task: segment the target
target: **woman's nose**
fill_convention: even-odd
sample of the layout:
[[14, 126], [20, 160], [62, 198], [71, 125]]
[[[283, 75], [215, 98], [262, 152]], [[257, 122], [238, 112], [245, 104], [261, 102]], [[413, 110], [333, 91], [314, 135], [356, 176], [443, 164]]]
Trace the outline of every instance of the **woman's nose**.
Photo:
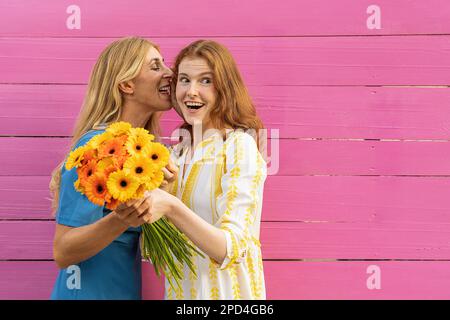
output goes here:
[[164, 78], [168, 78], [169, 77], [171, 78], [173, 76], [173, 72], [169, 67], [165, 66]]
[[191, 83], [189, 86], [188, 90], [187, 91], [187, 95], [190, 96], [197, 96], [197, 89], [194, 83]]

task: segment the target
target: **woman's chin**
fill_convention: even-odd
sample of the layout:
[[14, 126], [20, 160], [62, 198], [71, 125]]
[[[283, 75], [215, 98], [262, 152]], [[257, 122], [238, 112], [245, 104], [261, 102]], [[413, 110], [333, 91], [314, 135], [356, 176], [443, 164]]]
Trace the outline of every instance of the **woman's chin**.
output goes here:
[[160, 101], [158, 104], [154, 104], [151, 109], [153, 110], [151, 111], [167, 111], [171, 109], [172, 109], [172, 104], [170, 100], [166, 101]]
[[173, 108], [172, 104], [168, 103], [170, 104], [167, 104], [167, 107], [166, 105], [162, 111], [167, 111]]

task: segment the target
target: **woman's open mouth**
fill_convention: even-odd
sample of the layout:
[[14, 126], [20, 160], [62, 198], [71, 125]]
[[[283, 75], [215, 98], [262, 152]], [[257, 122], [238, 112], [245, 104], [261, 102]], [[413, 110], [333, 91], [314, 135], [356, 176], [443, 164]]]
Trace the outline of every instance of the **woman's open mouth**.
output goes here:
[[161, 94], [170, 95], [170, 85], [165, 85], [167, 86], [163, 86], [159, 88], [159, 91]]
[[190, 110], [197, 110], [203, 107], [206, 104], [199, 102], [198, 102], [189, 101], [185, 102], [186, 107]]

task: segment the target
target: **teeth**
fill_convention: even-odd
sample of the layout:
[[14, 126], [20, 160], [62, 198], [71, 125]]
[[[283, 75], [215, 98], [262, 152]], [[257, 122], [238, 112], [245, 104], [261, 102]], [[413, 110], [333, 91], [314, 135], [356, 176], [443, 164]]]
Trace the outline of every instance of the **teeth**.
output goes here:
[[159, 91], [170, 91], [170, 86], [164, 86], [160, 88]]
[[186, 105], [189, 107], [200, 107], [204, 105], [203, 103], [193, 102], [186, 102]]

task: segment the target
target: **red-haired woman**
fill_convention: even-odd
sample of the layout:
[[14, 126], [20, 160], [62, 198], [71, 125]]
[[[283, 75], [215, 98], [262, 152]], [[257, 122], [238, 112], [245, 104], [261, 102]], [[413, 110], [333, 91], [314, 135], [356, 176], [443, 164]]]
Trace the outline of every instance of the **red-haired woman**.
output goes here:
[[181, 289], [172, 289], [166, 281], [166, 299], [265, 299], [266, 295], [259, 238], [264, 180], [266, 176], [266, 164], [258, 149], [256, 140], [248, 132], [258, 135], [259, 130], [263, 127], [232, 56], [226, 48], [214, 41], [200, 40], [189, 45], [178, 54], [174, 68], [174, 79], [178, 109], [185, 122], [183, 127], [190, 135], [185, 136], [181, 142], [173, 148], [172, 159], [180, 169], [170, 194], [160, 189], [147, 193], [150, 202], [153, 222], [163, 214], [170, 220], [205, 254], [205, 258], [193, 256], [197, 277], [185, 264], [183, 268], [185, 276]]

